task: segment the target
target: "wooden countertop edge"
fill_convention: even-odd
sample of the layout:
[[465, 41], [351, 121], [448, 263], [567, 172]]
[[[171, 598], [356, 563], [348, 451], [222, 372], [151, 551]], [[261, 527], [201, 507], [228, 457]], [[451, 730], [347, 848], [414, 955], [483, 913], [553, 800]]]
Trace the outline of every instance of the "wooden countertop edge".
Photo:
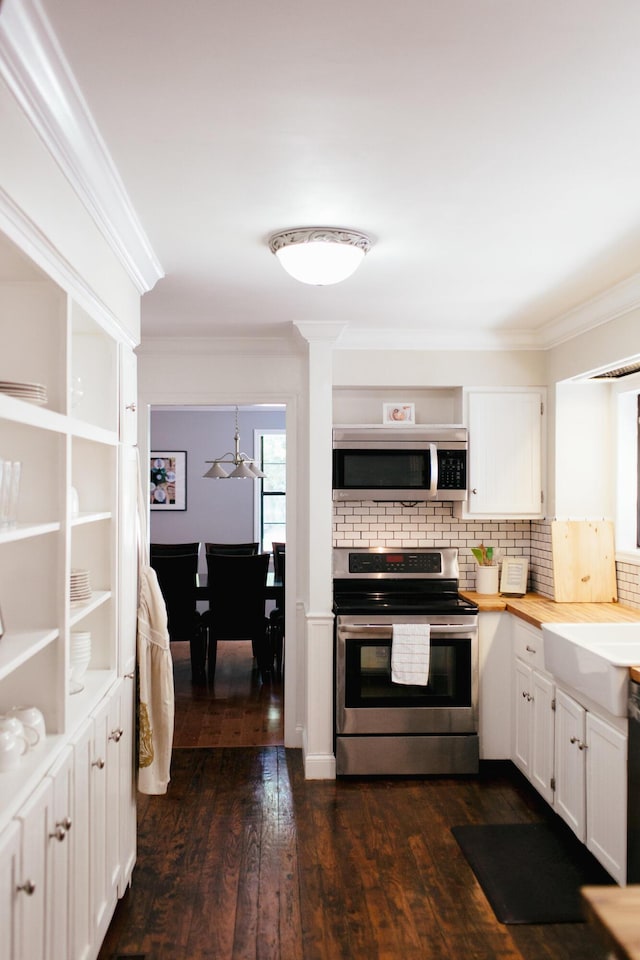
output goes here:
[[615, 951], [615, 956], [621, 960], [640, 960], [640, 925], [638, 921], [640, 906], [640, 885], [632, 885], [622, 888], [615, 886], [603, 886], [583, 887], [581, 891], [587, 920], [597, 928], [606, 947]]
[[480, 595], [472, 591], [461, 590], [461, 595], [477, 604], [480, 612], [496, 612], [507, 611], [539, 628], [545, 623], [552, 622], [594, 623], [599, 622], [640, 622], [640, 610], [620, 603], [561, 603], [535, 593], [528, 593], [522, 597], [504, 597], [500, 595], [492, 596]]

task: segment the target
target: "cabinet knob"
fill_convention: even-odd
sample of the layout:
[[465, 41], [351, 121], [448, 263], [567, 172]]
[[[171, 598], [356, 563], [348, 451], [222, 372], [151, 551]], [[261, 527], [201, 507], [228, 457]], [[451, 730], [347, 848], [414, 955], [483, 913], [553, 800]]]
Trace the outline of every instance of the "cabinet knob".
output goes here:
[[101, 770], [105, 767], [105, 762], [103, 758], [99, 758], [91, 763], [92, 767], [95, 767]]
[[472, 494], [477, 495], [477, 488], [473, 488], [471, 491]]
[[26, 893], [26, 895], [31, 896], [34, 894], [36, 888], [34, 883], [30, 880], [26, 880], [22, 885], [17, 885], [17, 891]]
[[62, 826], [68, 832], [71, 828], [72, 824], [72, 820], [68, 817], [65, 817], [62, 821], [60, 821], [58, 825]]
[[65, 839], [67, 831], [61, 824], [56, 824], [55, 830], [49, 834], [49, 839], [55, 839], [60, 842], [61, 842]]
[[120, 728], [119, 728], [112, 731], [109, 736], [109, 740], [111, 740], [118, 743], [122, 736], [124, 731]]
[[135, 679], [135, 671], [131, 671], [133, 672], [127, 673], [123, 676], [127, 679]]
[[136, 412], [137, 406], [135, 402], [130, 402], [132, 403], [127, 404], [125, 408], [127, 410], [132, 412]]

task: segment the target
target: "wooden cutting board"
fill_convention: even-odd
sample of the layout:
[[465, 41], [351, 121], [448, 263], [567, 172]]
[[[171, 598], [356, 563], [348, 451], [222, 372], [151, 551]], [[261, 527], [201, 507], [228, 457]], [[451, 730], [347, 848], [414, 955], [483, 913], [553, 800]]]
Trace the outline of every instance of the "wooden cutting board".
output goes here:
[[617, 602], [617, 590], [615, 566], [614, 531], [612, 521], [551, 521], [554, 597], [556, 602]]

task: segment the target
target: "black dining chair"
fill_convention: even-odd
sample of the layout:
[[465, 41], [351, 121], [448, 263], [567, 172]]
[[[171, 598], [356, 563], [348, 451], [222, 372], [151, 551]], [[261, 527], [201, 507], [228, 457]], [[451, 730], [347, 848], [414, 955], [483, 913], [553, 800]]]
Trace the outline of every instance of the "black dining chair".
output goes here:
[[213, 682], [215, 674], [218, 640], [251, 640], [253, 653], [257, 660], [262, 679], [266, 679], [271, 667], [269, 660], [268, 619], [265, 615], [265, 593], [267, 574], [270, 557], [268, 553], [252, 555], [225, 555], [210, 553], [207, 557], [207, 584], [210, 609], [203, 614], [202, 619], [208, 636], [207, 649], [207, 675], [209, 682]]
[[192, 679], [194, 683], [203, 683], [205, 679], [205, 638], [202, 631], [201, 618], [197, 610], [195, 589], [200, 547], [200, 542], [166, 544], [160, 543], [150, 543], [150, 563], [156, 572], [160, 588], [166, 605], [170, 641], [188, 640], [190, 644]]
[[281, 675], [283, 655], [285, 611], [284, 607], [285, 587], [286, 547], [285, 542], [272, 542], [274, 565], [274, 579], [282, 583], [282, 590], [281, 597], [270, 614], [269, 621], [269, 630], [271, 657], [278, 675]]
[[205, 553], [208, 554], [214, 553], [220, 555], [256, 555], [259, 551], [259, 542], [223, 543], [205, 542]]

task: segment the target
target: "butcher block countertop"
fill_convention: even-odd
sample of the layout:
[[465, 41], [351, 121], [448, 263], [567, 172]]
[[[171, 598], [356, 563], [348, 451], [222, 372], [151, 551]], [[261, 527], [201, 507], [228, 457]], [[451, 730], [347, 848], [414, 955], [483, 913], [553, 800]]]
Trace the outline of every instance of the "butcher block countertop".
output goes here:
[[544, 623], [555, 622], [578, 623], [603, 622], [640, 622], [640, 609], [625, 606], [619, 603], [564, 602], [559, 603], [535, 593], [529, 593], [522, 597], [511, 597], [479, 595], [475, 592], [462, 590], [460, 595], [478, 604], [480, 612], [494, 612], [507, 611], [539, 628]]
[[587, 918], [598, 930], [605, 945], [620, 960], [640, 960], [640, 924], [638, 920], [640, 913], [640, 885], [630, 885], [624, 888], [613, 886], [584, 887], [581, 891], [585, 905]]

